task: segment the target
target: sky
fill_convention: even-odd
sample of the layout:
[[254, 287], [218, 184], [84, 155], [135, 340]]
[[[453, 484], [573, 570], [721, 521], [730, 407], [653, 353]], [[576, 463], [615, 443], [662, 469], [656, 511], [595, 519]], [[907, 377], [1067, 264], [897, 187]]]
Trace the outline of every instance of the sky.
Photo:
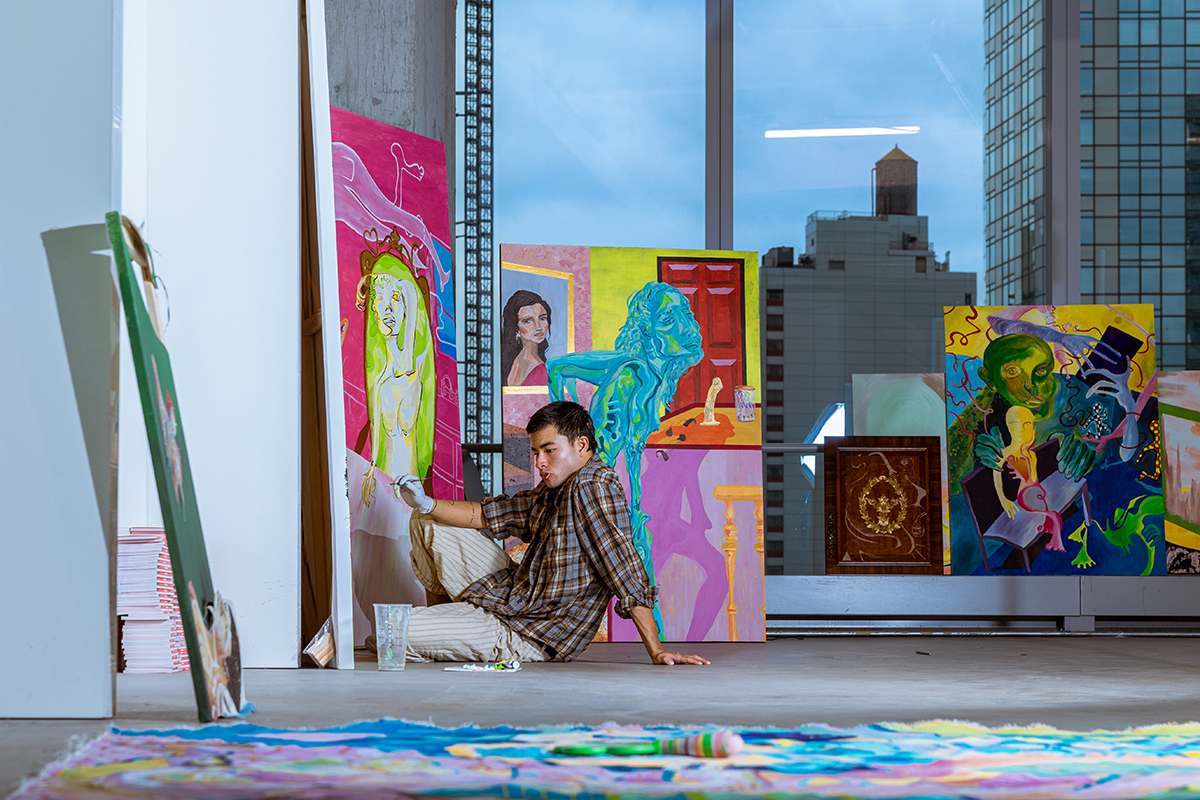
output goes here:
[[[781, 244], [803, 249], [805, 218], [816, 210], [870, 211], [870, 168], [895, 145], [919, 161], [919, 212], [929, 217], [930, 234], [940, 258], [950, 249], [953, 270], [983, 272], [982, 110], [983, 72], [982, 0], [739, 0], [735, 3], [734, 120], [734, 247], [762, 252]], [[494, 0], [494, 213], [496, 242], [695, 248], [704, 247], [704, 3], [699, 0], [591, 0], [585, 4], [540, 0]], [[766, 130], [861, 126], [920, 126], [917, 135], [766, 140]]]

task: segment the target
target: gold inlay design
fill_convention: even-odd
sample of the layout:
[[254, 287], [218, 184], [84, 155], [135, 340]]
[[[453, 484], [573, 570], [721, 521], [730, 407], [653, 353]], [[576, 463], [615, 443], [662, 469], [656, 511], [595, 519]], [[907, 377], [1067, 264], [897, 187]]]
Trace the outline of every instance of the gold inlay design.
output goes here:
[[[908, 510], [908, 498], [896, 478], [891, 475], [878, 475], [870, 480], [859, 496], [858, 506], [861, 517], [868, 528], [873, 532], [880, 535], [887, 535], [899, 530]], [[882, 494], [872, 497], [870, 492], [881, 483], [892, 490], [891, 495], [885, 490]]]

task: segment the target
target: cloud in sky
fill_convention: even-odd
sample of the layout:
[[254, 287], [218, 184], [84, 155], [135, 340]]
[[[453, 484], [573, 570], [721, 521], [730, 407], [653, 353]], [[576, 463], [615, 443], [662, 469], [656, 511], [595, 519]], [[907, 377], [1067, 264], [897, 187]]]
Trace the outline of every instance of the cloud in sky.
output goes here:
[[[982, 104], [983, 76], [982, 0], [740, 0], [735, 7], [735, 247], [763, 251], [775, 245], [803, 246], [804, 220], [815, 209], [870, 210], [870, 169], [895, 143], [920, 162], [920, 211], [930, 217], [930, 233], [940, 251], [952, 250], [954, 269], [983, 269]], [[495, 241], [702, 248], [704, 242], [704, 4], [695, 0], [599, 0], [584, 2], [495, 0]], [[920, 125], [920, 134], [891, 138], [765, 139], [768, 129]]]

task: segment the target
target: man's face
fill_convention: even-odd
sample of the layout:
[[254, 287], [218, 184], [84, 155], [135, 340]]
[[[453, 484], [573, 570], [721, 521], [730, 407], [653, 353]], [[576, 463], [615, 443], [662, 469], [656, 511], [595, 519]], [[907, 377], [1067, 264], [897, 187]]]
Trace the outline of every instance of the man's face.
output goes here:
[[1000, 365], [991, 379], [1002, 396], [1010, 405], [1024, 407], [1030, 410], [1037, 419], [1045, 419], [1053, 410], [1058, 385], [1054, 372], [1054, 360], [1052, 354], [1038, 348], [1014, 354]]
[[535, 466], [542, 480], [554, 488], [560, 486], [584, 465], [589, 459], [591, 455], [586, 437], [579, 437], [572, 443], [563, 435], [559, 433], [556, 426], [551, 425], [531, 434], [531, 445]]

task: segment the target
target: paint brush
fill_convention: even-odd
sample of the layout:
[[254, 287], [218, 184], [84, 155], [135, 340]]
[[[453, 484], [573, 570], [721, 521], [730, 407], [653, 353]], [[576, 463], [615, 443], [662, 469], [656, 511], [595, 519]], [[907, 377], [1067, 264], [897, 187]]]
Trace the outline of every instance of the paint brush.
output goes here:
[[615, 741], [594, 740], [563, 745], [552, 748], [552, 752], [559, 755], [578, 756], [623, 756], [682, 755], [704, 758], [726, 758], [739, 754], [745, 745], [743, 739], [732, 731], [724, 729], [718, 731], [688, 736], [651, 740]]

